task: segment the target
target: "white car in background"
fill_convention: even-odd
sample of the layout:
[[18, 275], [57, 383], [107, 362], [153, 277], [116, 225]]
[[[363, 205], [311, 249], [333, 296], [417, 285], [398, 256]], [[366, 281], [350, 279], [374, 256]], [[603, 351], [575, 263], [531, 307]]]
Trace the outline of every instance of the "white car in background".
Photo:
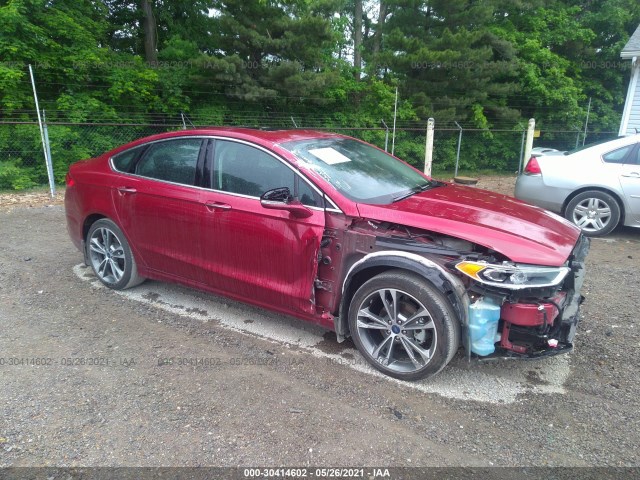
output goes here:
[[528, 203], [536, 205], [560, 214], [581, 228], [585, 235], [596, 236], [609, 234], [620, 222], [627, 226], [640, 227], [640, 134], [582, 147], [568, 152], [534, 152], [516, 183], [515, 197]]

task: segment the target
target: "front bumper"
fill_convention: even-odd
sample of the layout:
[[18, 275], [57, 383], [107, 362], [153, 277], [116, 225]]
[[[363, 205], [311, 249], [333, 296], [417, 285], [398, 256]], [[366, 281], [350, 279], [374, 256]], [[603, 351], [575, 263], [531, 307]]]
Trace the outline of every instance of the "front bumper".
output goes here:
[[531, 296], [526, 298], [511, 298], [504, 302], [501, 307], [498, 329], [499, 339], [496, 343], [496, 351], [490, 355], [479, 357], [483, 359], [511, 357], [519, 357], [533, 359], [571, 352], [576, 331], [580, 318], [580, 306], [583, 299], [581, 292], [586, 271], [585, 264], [590, 244], [589, 238], [581, 236], [568, 260], [567, 266], [572, 270], [565, 278], [561, 289], [552, 295]]

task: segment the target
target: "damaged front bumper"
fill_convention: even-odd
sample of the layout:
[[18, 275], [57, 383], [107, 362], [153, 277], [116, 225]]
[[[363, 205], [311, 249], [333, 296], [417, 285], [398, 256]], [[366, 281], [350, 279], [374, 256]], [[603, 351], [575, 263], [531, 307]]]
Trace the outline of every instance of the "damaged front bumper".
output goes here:
[[[482, 290], [479, 295], [475, 293], [476, 301], [488, 299], [495, 302], [492, 332], [486, 329], [481, 332], [489, 337], [477, 338], [478, 329], [471, 324], [468, 329], [470, 353], [475, 354], [479, 359], [510, 358], [514, 357], [536, 359], [571, 352], [576, 331], [580, 318], [580, 306], [584, 298], [581, 293], [585, 275], [585, 262], [590, 243], [589, 238], [581, 236], [566, 264], [571, 270], [560, 286], [554, 291], [544, 289], [521, 292], [516, 296], [509, 294], [500, 295], [499, 292]], [[491, 349], [482, 348], [482, 340], [486, 343], [488, 338], [493, 345]]]

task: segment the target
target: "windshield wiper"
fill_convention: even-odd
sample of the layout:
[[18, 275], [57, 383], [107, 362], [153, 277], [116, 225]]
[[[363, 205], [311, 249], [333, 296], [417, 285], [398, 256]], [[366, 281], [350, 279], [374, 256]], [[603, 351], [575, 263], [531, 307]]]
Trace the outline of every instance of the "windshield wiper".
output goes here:
[[416, 194], [427, 190], [437, 185], [430, 183], [428, 183], [421, 186], [415, 187], [408, 192], [400, 195], [393, 198], [392, 203], [394, 203], [400, 201]]

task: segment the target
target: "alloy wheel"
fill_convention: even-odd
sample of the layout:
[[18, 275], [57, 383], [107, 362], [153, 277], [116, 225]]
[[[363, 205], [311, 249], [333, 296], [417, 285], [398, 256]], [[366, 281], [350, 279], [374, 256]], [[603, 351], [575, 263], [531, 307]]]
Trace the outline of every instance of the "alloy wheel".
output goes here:
[[126, 259], [124, 249], [122, 243], [116, 234], [112, 230], [102, 227], [95, 230], [90, 237], [89, 243], [90, 259], [95, 272], [103, 282], [110, 284], [116, 284], [121, 280], [125, 272], [126, 266]]
[[585, 198], [574, 207], [572, 215], [573, 222], [584, 231], [589, 232], [598, 232], [606, 228], [611, 220], [612, 214], [610, 205], [601, 199], [597, 198]]
[[438, 339], [435, 324], [427, 308], [413, 296], [401, 290], [387, 288], [377, 290], [366, 297], [359, 307], [357, 313], [357, 323], [358, 335], [366, 352], [376, 361], [385, 367], [397, 373], [410, 373], [424, 368], [433, 358]]

